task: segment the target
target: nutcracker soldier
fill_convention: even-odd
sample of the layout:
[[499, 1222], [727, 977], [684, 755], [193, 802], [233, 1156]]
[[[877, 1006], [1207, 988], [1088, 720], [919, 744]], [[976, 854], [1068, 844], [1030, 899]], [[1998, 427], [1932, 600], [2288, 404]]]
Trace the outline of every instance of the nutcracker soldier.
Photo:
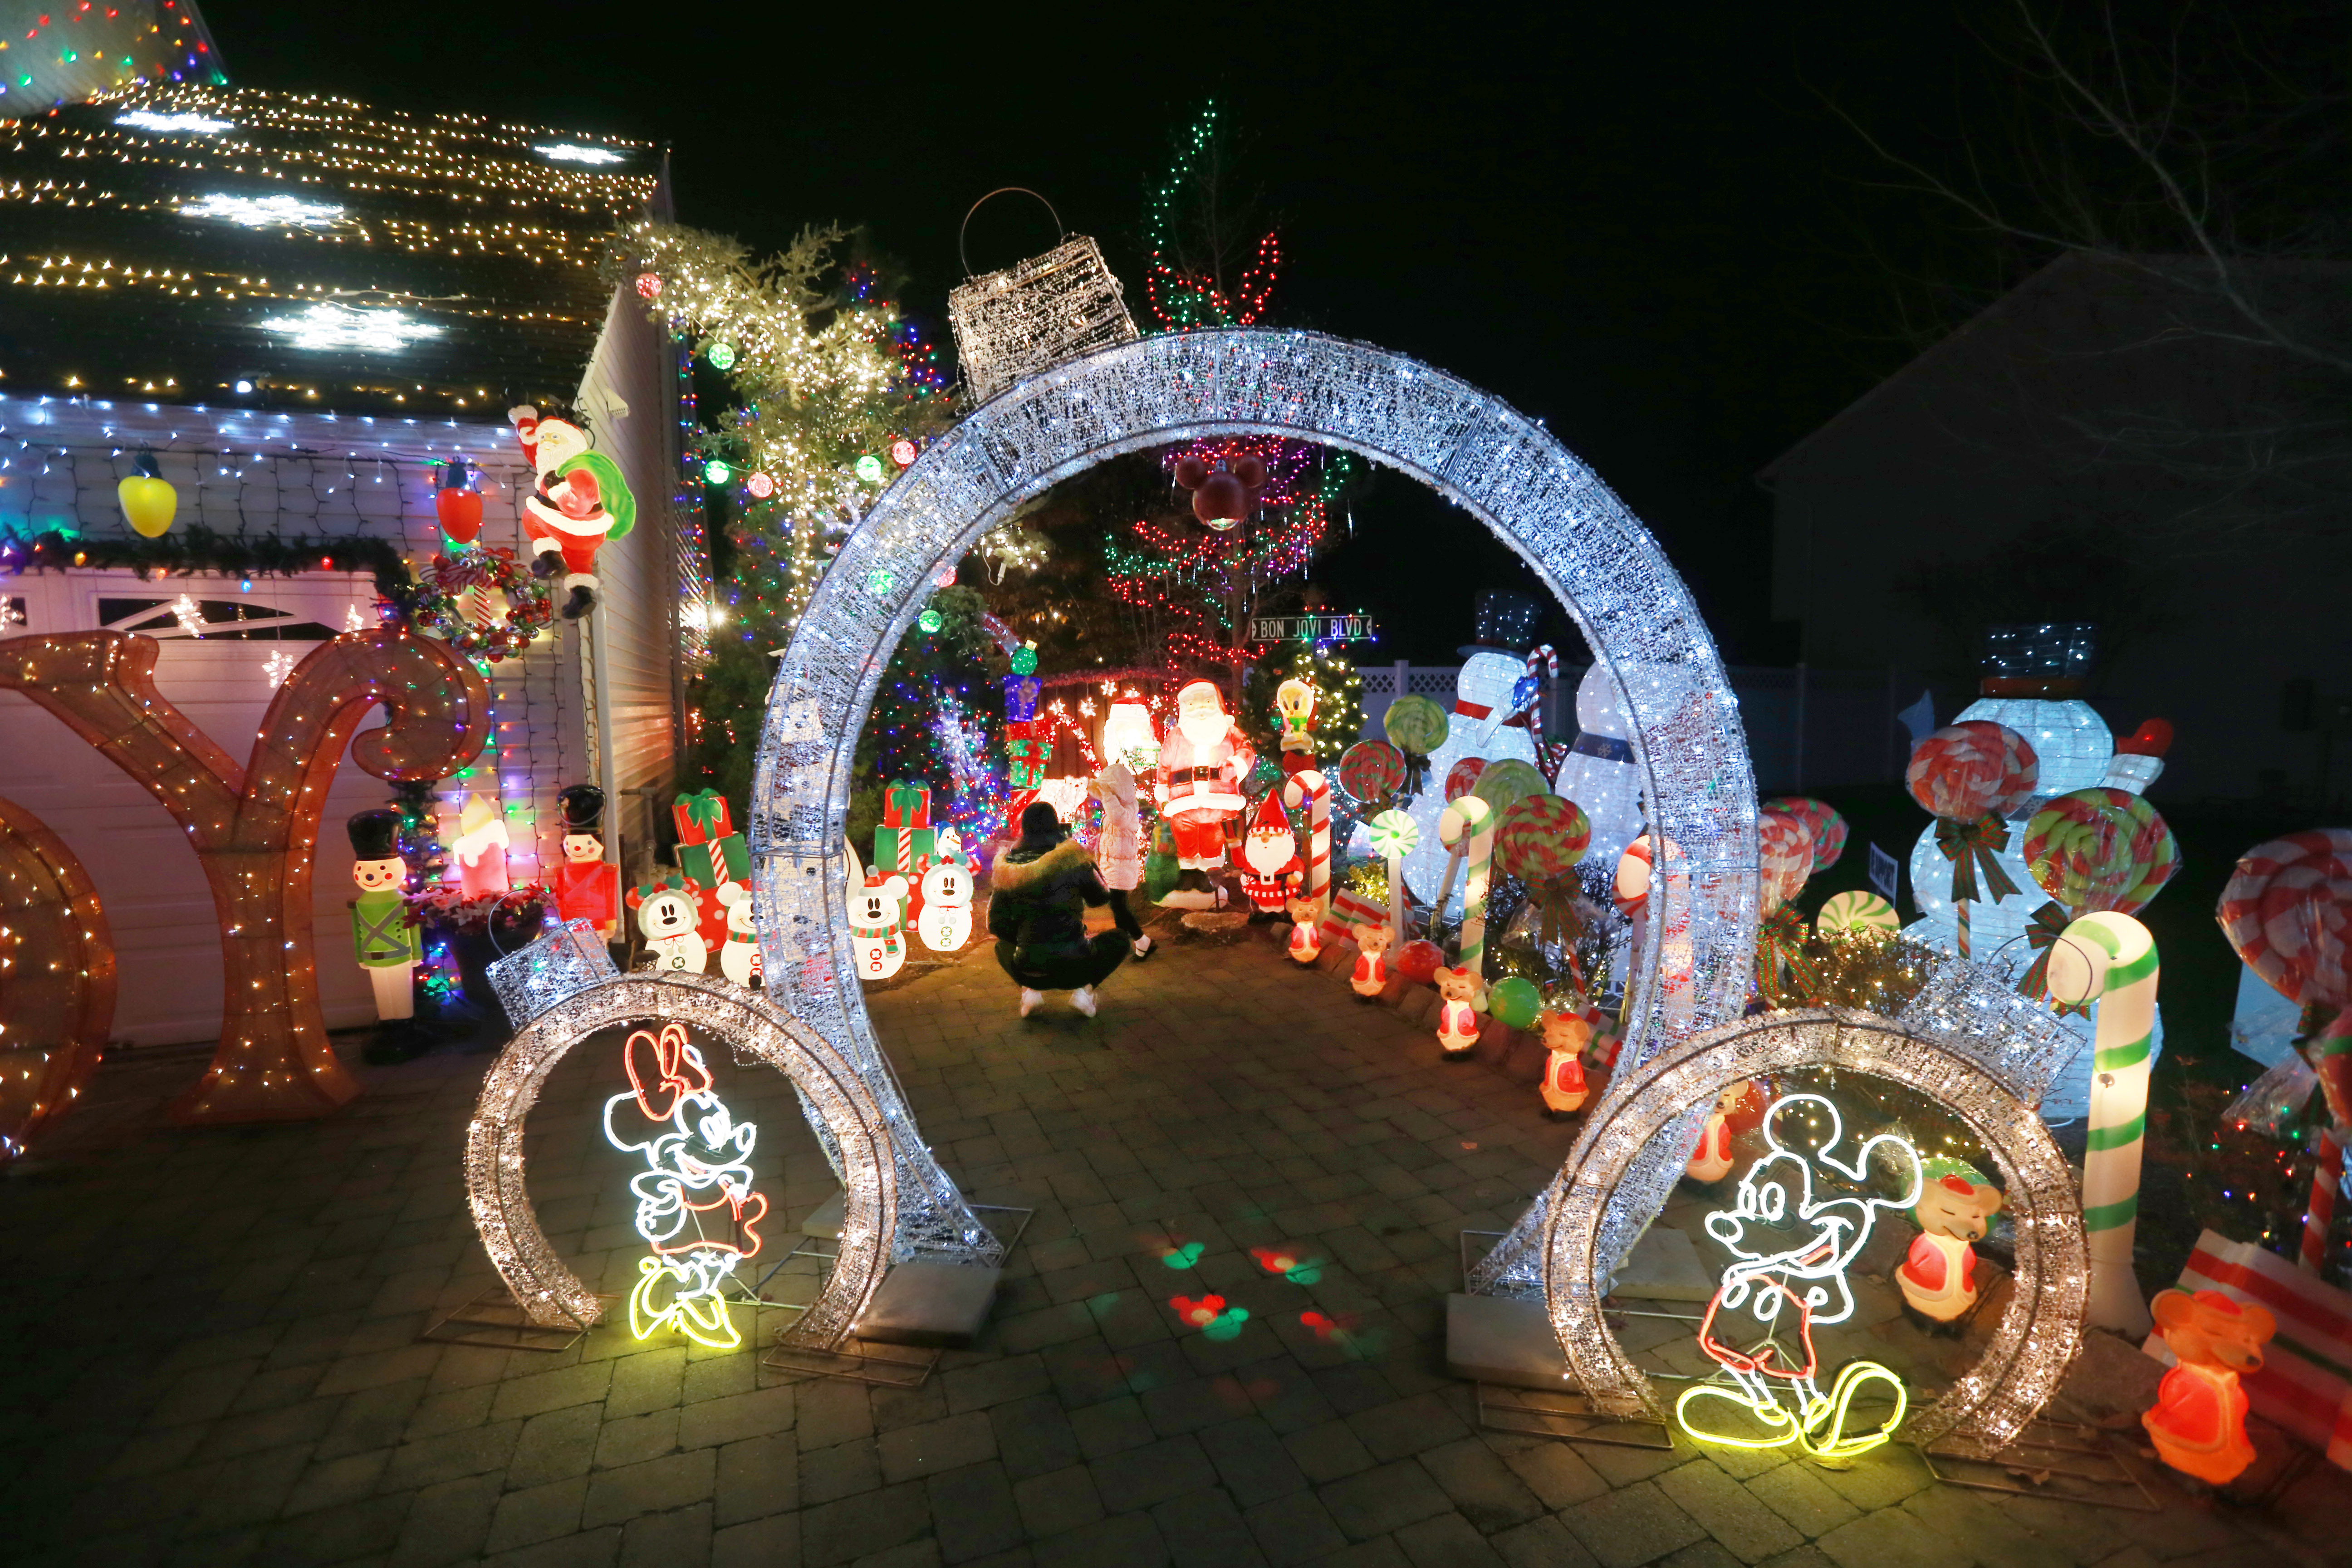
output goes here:
[[1181, 869], [1177, 884], [1160, 901], [1176, 908], [1210, 909], [1222, 905], [1226, 895], [1213, 875], [1226, 867], [1225, 826], [1246, 804], [1239, 790], [1255, 760], [1246, 740], [1224, 710], [1215, 685], [1201, 679], [1183, 686], [1178, 697], [1179, 717], [1161, 744], [1159, 771], [1160, 795], [1165, 816], [1171, 825]]
[[356, 962], [367, 972], [373, 986], [378, 1018], [388, 1023], [414, 1017], [414, 971], [422, 957], [417, 930], [408, 922], [404, 889], [409, 868], [395, 848], [401, 820], [398, 814], [386, 808], [355, 813], [346, 824], [355, 858], [353, 879], [361, 893], [349, 903]]
[[605, 861], [601, 820], [605, 803], [604, 792], [593, 785], [581, 784], [562, 788], [557, 795], [565, 826], [561, 845], [564, 863], [556, 870], [554, 892], [561, 920], [585, 919], [608, 942], [617, 936], [620, 901], [618, 868]]

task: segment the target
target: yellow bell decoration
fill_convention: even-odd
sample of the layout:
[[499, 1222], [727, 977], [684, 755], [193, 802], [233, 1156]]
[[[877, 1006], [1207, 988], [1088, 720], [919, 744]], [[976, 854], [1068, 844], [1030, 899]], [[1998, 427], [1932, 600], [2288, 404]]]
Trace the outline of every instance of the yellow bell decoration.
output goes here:
[[135, 462], [136, 472], [118, 483], [119, 504], [131, 528], [143, 538], [162, 537], [171, 527], [176, 513], [176, 491], [173, 486], [161, 477], [156, 458], [151, 451], [142, 451]]

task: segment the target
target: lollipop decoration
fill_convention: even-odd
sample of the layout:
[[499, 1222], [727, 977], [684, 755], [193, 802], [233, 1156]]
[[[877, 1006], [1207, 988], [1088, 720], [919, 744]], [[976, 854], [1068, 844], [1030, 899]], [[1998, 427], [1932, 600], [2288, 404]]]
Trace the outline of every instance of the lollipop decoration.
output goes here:
[[2036, 884], [2075, 915], [2106, 909], [2129, 915], [2144, 908], [2180, 868], [2179, 847], [2165, 820], [2144, 797], [2111, 786], [2095, 786], [2054, 797], [2035, 813], [2028, 824], [2021, 853]]
[[2039, 778], [2039, 761], [2030, 744], [2008, 727], [1982, 720], [1960, 722], [1934, 731], [1915, 748], [1906, 776], [1912, 796], [1936, 817], [1937, 847], [1954, 867], [1951, 897], [1958, 907], [1960, 952], [1969, 957], [1967, 905], [1979, 898], [1979, 871], [1983, 875], [1983, 891], [1996, 902], [2019, 890], [1995, 858], [2008, 846], [2009, 833], [2003, 819], [2008, 811], [2031, 797]]
[[1874, 891], [1850, 890], [1832, 895], [1822, 906], [1815, 920], [1816, 934], [1829, 939], [1875, 931], [1892, 932], [1898, 930], [1900, 922], [1893, 905]]
[[1768, 808], [1759, 813], [1759, 881], [1763, 908], [1768, 914], [1798, 897], [1814, 868], [1814, 847], [1811, 829], [1801, 817], [1788, 812]]
[[1386, 741], [1363, 741], [1352, 745], [1341, 755], [1339, 765], [1339, 786], [1354, 801], [1368, 805], [1386, 802], [1404, 782], [1407, 770], [1403, 755]]
[[1471, 793], [1486, 765], [1486, 760], [1479, 757], [1465, 757], [1456, 762], [1448, 772], [1444, 786], [1445, 802], [1452, 803]]
[[1584, 812], [1572, 800], [1549, 794], [1521, 797], [1503, 810], [1496, 832], [1495, 858], [1505, 873], [1526, 884], [1543, 918], [1538, 938], [1548, 946], [1572, 939], [1579, 931], [1573, 906], [1580, 889], [1573, 872], [1590, 847], [1593, 829]]
[[2313, 829], [2259, 845], [2240, 859], [2220, 899], [2216, 916], [2240, 959], [2288, 1000], [2303, 1006], [2310, 1056], [2326, 1099], [2330, 1124], [2320, 1135], [2319, 1166], [2302, 1246], [2301, 1267], [2316, 1275], [2322, 1268], [2334, 1195], [2330, 1170], [2340, 1171], [2352, 1118], [2352, 829]]
[[1392, 809], [1381, 813], [1367, 825], [1372, 848], [1385, 859], [1389, 886], [1390, 927], [1393, 940], [1402, 942], [1404, 925], [1404, 891], [1401, 862], [1419, 846], [1420, 831], [1409, 815], [1400, 810]]
[[1811, 834], [1812, 852], [1811, 874], [1820, 874], [1839, 863], [1849, 837], [1849, 827], [1840, 813], [1825, 802], [1811, 797], [1782, 796], [1765, 801], [1761, 809], [1767, 812], [1781, 812], [1801, 818]]
[[1430, 756], [1444, 745], [1449, 731], [1449, 721], [1444, 711], [1429, 698], [1407, 693], [1392, 700], [1382, 720], [1387, 739], [1402, 755], [1407, 769], [1402, 785], [1408, 794], [1417, 794], [1425, 784]]
[[1515, 758], [1498, 759], [1481, 770], [1470, 791], [1500, 813], [1522, 799], [1550, 793], [1550, 784], [1532, 763]]

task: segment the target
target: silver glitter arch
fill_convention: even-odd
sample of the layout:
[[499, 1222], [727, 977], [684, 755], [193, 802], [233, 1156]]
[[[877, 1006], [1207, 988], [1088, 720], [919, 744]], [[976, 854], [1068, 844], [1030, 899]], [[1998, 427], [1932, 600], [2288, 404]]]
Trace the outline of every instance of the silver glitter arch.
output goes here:
[[[1020, 503], [1118, 454], [1216, 435], [1276, 434], [1341, 447], [1415, 476], [1486, 523], [1548, 582], [1619, 685], [1655, 828], [1680, 847], [1687, 878], [1660, 880], [1662, 941], [1635, 973], [1627, 1067], [1673, 1040], [1738, 1016], [1746, 996], [1756, 920], [1755, 790], [1734, 696], [1695, 603], [1651, 535], [1599, 479], [1537, 423], [1463, 381], [1382, 349], [1309, 333], [1240, 329], [1150, 337], [1104, 349], [1022, 382], [977, 408], [899, 477], [853, 531], [814, 594], [784, 655], [770, 698], [749, 819], [764, 972], [772, 994], [856, 1064], [889, 1119], [899, 1165], [900, 1222], [895, 1255], [995, 1263], [1002, 1250], [926, 1150], [873, 1032], [848, 954], [845, 839], [853, 753], [889, 654], [920, 612], [937, 574]], [[1662, 1203], [1682, 1163], [1673, 1135], [1627, 1176], [1612, 1205], [1612, 1246], [1627, 1246]], [[1543, 1199], [1481, 1268], [1482, 1289], [1531, 1289]]]
[[465, 1165], [470, 1207], [486, 1251], [525, 1316], [542, 1327], [564, 1327], [599, 1322], [603, 1304], [555, 1254], [540, 1226], [527, 1191], [522, 1151], [525, 1122], [549, 1074], [576, 1043], [600, 1029], [623, 1025], [680, 1021], [698, 1033], [700, 1045], [727, 1044], [740, 1059], [753, 1056], [787, 1075], [814, 1123], [825, 1128], [827, 1152], [846, 1163], [846, 1197], [838, 1257], [817, 1299], [787, 1332], [793, 1342], [830, 1350], [845, 1340], [868, 1306], [887, 1268], [888, 1241], [897, 1229], [896, 1163], [889, 1156], [887, 1121], [862, 1078], [834, 1047], [802, 1022], [782, 1016], [755, 994], [714, 977], [625, 975], [573, 993], [534, 1016], [518, 1032], [486, 1074], [477, 1110], [467, 1128]]
[[1549, 1313], [1575, 1381], [1601, 1412], [1665, 1421], [1665, 1405], [1610, 1331], [1601, 1307], [1610, 1270], [1600, 1259], [1611, 1189], [1693, 1104], [1711, 1105], [1721, 1089], [1742, 1079], [1807, 1065], [1843, 1068], [1901, 1083], [1951, 1108], [1983, 1143], [2004, 1181], [2004, 1209], [2014, 1224], [2016, 1289], [1979, 1363], [1937, 1398], [1912, 1409], [1901, 1436], [1922, 1446], [1939, 1441], [1974, 1457], [1987, 1457], [2011, 1443], [2055, 1393], [2080, 1345], [2088, 1295], [2087, 1247], [2072, 1172], [2034, 1108], [2047, 1065], [1996, 1034], [1943, 1034], [1865, 1012], [1823, 1009], [1763, 1015], [1675, 1042], [1634, 1072], [1591, 1115], [1563, 1170], [1545, 1229], [1542, 1276]]

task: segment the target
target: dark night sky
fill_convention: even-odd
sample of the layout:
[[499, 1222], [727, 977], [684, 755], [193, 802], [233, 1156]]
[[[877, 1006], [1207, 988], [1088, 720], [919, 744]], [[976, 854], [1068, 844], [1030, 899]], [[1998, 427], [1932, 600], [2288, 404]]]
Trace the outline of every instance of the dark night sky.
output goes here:
[[[1452, 370], [1545, 420], [1659, 533], [1735, 661], [1784, 661], [1792, 651], [1768, 623], [1769, 502], [1748, 476], [1908, 355], [1892, 338], [1886, 260], [1916, 258], [1923, 208], [1874, 186], [1888, 175], [1824, 100], [1913, 148], [1943, 142], [1985, 68], [1948, 0], [1876, 5], [1553, 8], [1518, 19], [1473, 5], [1277, 14], [1275, 7], [967, 7], [928, 16], [904, 7], [686, 5], [512, 11], [413, 0], [363, 33], [331, 8], [292, 0], [209, 0], [205, 9], [233, 79], [247, 86], [341, 92], [379, 105], [468, 110], [669, 143], [680, 218], [770, 248], [807, 221], [863, 222], [914, 274], [908, 303], [938, 324], [956, 277], [956, 226], [975, 196], [1007, 184], [1045, 191], [1071, 228], [1097, 235], [1141, 313], [1137, 242], [1143, 192], [1203, 97], [1219, 97], [1287, 251], [1272, 319], [1371, 341]], [[1378, 656], [1438, 659], [1467, 634], [1472, 593], [1507, 583], [1517, 563], [1477, 526], [1391, 474], [1356, 507], [1357, 536], [1321, 572], [1340, 604], [1378, 609], [1394, 634]], [[972, 224], [971, 261], [984, 270], [1045, 247], [1043, 215], [1003, 200]]]

